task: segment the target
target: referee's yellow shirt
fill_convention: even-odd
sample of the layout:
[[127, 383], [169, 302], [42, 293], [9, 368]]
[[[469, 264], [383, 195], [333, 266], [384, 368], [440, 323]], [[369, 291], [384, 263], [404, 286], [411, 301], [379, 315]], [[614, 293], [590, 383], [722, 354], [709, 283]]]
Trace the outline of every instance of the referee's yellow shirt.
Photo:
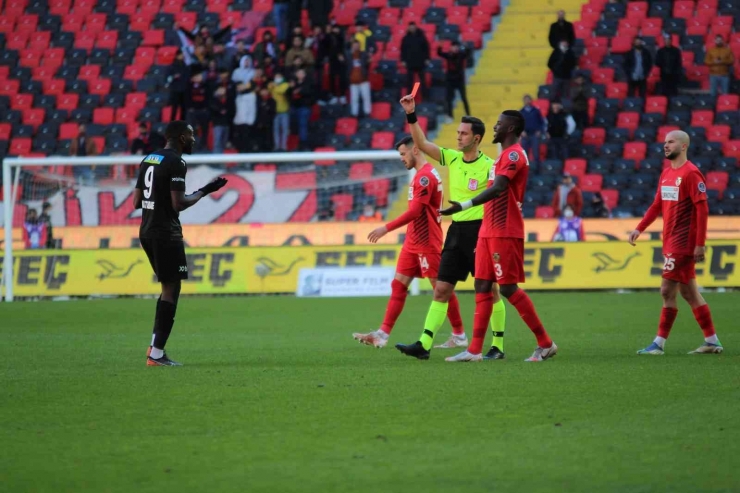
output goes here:
[[[464, 160], [464, 153], [460, 151], [446, 148], [440, 148], [441, 157], [440, 164], [447, 167], [449, 171], [450, 200], [461, 203], [470, 200], [487, 188], [489, 173], [494, 163], [491, 158], [479, 151], [478, 157], [474, 161], [468, 162]], [[452, 215], [453, 221], [465, 221], [482, 220], [484, 212], [483, 206], [477, 206]]]

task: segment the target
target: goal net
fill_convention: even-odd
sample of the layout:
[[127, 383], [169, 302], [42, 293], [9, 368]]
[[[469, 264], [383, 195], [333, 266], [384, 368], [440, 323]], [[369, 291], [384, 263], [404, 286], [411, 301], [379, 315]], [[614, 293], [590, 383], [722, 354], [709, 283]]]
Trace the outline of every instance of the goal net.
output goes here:
[[[188, 164], [187, 191], [192, 192], [217, 176], [227, 176], [227, 186], [180, 214], [187, 246], [191, 248], [268, 247], [291, 245], [341, 245], [364, 244], [370, 227], [365, 222], [384, 221], [393, 208], [404, 204], [409, 175], [395, 151], [350, 151], [338, 152], [197, 155], [184, 156]], [[57, 157], [5, 159], [3, 163], [0, 224], [3, 229], [2, 281], [4, 300], [10, 301], [16, 296], [31, 297], [54, 296], [54, 286], [70, 276], [70, 257], [66, 252], [98, 252], [138, 248], [138, 229], [141, 211], [133, 208], [132, 195], [141, 156], [97, 156], [84, 158]], [[97, 278], [115, 279], [117, 269], [127, 270], [111, 260], [96, 258]], [[388, 235], [383, 243], [398, 244], [399, 235]], [[279, 268], [266, 264], [271, 274]]]

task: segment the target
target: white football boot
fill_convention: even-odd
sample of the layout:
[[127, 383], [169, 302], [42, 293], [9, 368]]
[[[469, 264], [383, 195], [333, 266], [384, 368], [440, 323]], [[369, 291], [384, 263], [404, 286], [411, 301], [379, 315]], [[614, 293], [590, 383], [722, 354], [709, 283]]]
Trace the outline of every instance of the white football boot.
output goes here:
[[383, 331], [379, 329], [369, 333], [364, 334], [360, 333], [353, 333], [353, 338], [363, 344], [379, 348], [385, 347], [388, 341], [388, 335], [383, 332]]
[[445, 361], [450, 362], [478, 362], [482, 361], [482, 354], [471, 354], [466, 350], [454, 356], [449, 357], [445, 358]]
[[552, 346], [548, 348], [537, 347], [533, 354], [528, 358], [524, 361], [533, 362], [540, 362], [552, 357], [556, 355], [558, 348], [554, 342], [553, 342]]
[[468, 347], [469, 343], [467, 338], [465, 334], [461, 335], [456, 335], [452, 334], [449, 339], [445, 342], [441, 344], [434, 346], [434, 348], [441, 349], [448, 349], [462, 347]]

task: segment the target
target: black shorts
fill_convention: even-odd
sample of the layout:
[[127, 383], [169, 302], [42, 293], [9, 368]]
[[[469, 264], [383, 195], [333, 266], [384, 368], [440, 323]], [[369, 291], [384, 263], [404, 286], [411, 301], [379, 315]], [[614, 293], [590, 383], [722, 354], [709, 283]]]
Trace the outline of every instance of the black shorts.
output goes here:
[[475, 251], [482, 220], [453, 222], [448, 230], [442, 254], [438, 276], [438, 280], [455, 285], [459, 281], [465, 281], [469, 275], [475, 276]]
[[146, 253], [153, 270], [159, 282], [164, 283], [172, 282], [180, 280], [184, 280], [188, 278], [188, 269], [183, 240], [179, 239], [164, 239], [140, 238], [140, 242], [142, 247]]

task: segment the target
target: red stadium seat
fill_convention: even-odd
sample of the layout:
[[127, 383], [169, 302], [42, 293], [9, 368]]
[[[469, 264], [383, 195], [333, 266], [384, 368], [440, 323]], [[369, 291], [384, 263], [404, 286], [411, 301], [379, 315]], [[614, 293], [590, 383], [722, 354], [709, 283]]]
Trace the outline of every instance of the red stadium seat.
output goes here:
[[74, 14], [81, 14], [86, 15], [91, 13], [96, 4], [96, 0], [74, 0], [73, 9]]
[[29, 94], [22, 93], [18, 93], [13, 96], [10, 101], [11, 109], [16, 110], [23, 110], [32, 108], [33, 104], [33, 95]]
[[349, 172], [349, 179], [354, 180], [365, 180], [373, 176], [373, 162], [358, 162], [351, 164]]
[[605, 204], [608, 209], [612, 209], [618, 206], [619, 198], [619, 191], [612, 189], [605, 189], [600, 191]]
[[154, 14], [158, 13], [161, 7], [161, 0], [141, 0], [139, 7], [140, 12], [150, 14]]
[[555, 217], [555, 213], [552, 206], [538, 206], [535, 210], [535, 219], [550, 219]]
[[714, 117], [714, 112], [711, 110], [692, 110], [691, 126], [699, 126], [707, 128], [713, 125]]
[[273, 0], [254, 0], [252, 6], [253, 11], [258, 12], [266, 13], [271, 12], [273, 5]]
[[628, 142], [624, 144], [623, 153], [623, 157], [626, 159], [632, 159], [638, 162], [645, 159], [647, 151], [647, 144], [644, 142]]
[[389, 26], [393, 26], [398, 25], [401, 17], [400, 9], [391, 7], [386, 7], [380, 10], [378, 20], [379, 24]]
[[129, 19], [129, 30], [134, 31], [142, 32], [148, 30], [151, 24], [152, 19], [154, 15], [153, 13], [144, 13], [140, 12], [137, 14], [131, 15]]
[[96, 80], [99, 78], [101, 69], [100, 65], [84, 65], [80, 67], [78, 79], [87, 81]]
[[603, 175], [597, 174], [587, 174], [582, 177], [580, 185], [581, 190], [585, 192], [593, 192], [600, 191], [602, 187], [603, 181]]
[[129, 108], [125, 107], [123, 108], [117, 108], [115, 111], [115, 122], [134, 126], [135, 133], [138, 129], [136, 125], [140, 109], [141, 108]]
[[136, 49], [133, 64], [140, 67], [145, 67], [146, 69], [154, 64], [156, 56], [156, 48], [152, 47], [147, 47], [141, 46]]
[[32, 144], [32, 138], [13, 138], [10, 142], [8, 153], [9, 155], [20, 156], [27, 156], [31, 152]]
[[606, 130], [603, 128], [590, 127], [592, 128], [586, 128], [583, 133], [583, 145], [589, 145], [600, 146], [604, 144], [606, 135]]
[[168, 46], [162, 46], [157, 50], [156, 57], [156, 64], [160, 65], [164, 65], [168, 66], [172, 64], [175, 58], [176, 54], [179, 49], [178, 47]]
[[63, 64], [65, 56], [65, 50], [62, 48], [50, 48], [43, 51], [43, 57], [42, 64], [50, 66], [60, 66]]
[[125, 67], [124, 71], [123, 78], [127, 80], [138, 81], [146, 76], [147, 68], [141, 65], [130, 65]]
[[44, 82], [42, 81], [53, 79], [55, 76], [57, 70], [53, 68], [49, 67], [34, 67], [32, 71], [32, 76], [33, 80], [39, 81]]
[[41, 124], [45, 122], [45, 110], [40, 108], [34, 108], [30, 109], [27, 109], [22, 112], [22, 123], [25, 125], [30, 125], [34, 127], [34, 128]]
[[138, 0], [118, 0], [116, 8], [116, 12], [120, 14], [132, 15], [137, 13], [138, 9]]
[[598, 68], [593, 70], [591, 75], [593, 83], [597, 84], [601, 84], [605, 85], [613, 82], [614, 78], [614, 72], [615, 72], [613, 68]]
[[347, 220], [347, 216], [351, 213], [353, 206], [353, 194], [336, 194], [331, 197], [332, 204], [333, 202], [334, 219], [338, 221], [342, 221]]
[[706, 139], [711, 142], [726, 142], [730, 140], [731, 128], [729, 125], [713, 125], [706, 128]]
[[673, 132], [671, 131], [682, 130], [677, 126], [666, 125], [658, 127], [658, 132], [656, 138], [656, 142], [664, 142], [666, 137], [668, 133]]
[[13, 32], [7, 36], [5, 47], [6, 49], [19, 50], [23, 50], [27, 48], [30, 33], [26, 32]]
[[38, 22], [38, 16], [35, 14], [28, 14], [19, 16], [16, 20], [15, 32], [24, 33], [33, 33], [37, 30]]
[[587, 162], [585, 159], [566, 159], [564, 166], [564, 172], [579, 178], [586, 174]]
[[391, 104], [387, 102], [381, 102], [372, 104], [371, 118], [379, 120], [388, 120], [391, 116]]
[[75, 32], [75, 36], [74, 47], [78, 49], [84, 49], [89, 51], [93, 49], [95, 45], [96, 34], [86, 31], [79, 31]]
[[640, 120], [640, 113], [636, 112], [620, 112], [617, 116], [617, 128], [624, 128], [629, 129], [631, 133], [639, 126]]
[[11, 79], [0, 81], [0, 95], [7, 96], [13, 96], [19, 92], [20, 82], [17, 80]]
[[707, 189], [714, 190], [718, 190], [721, 194], [726, 189], [729, 179], [728, 173], [724, 171], [711, 171], [706, 173], [705, 180]]
[[164, 13], [178, 14], [177, 13], [181, 12], [184, 4], [184, 0], [165, 0], [162, 4], [161, 11]]
[[19, 64], [20, 66], [32, 68], [38, 67], [42, 61], [42, 57], [45, 50], [38, 50], [26, 49], [21, 51], [20, 55]]
[[627, 2], [627, 14], [628, 18], [639, 19], [643, 19], [647, 17], [648, 10], [649, 6], [648, 2], [644, 1], [636, 1], [632, 2]]
[[11, 124], [7, 123], [0, 123], [0, 140], [4, 141], [8, 141], [10, 139], [12, 127]]
[[90, 94], [94, 94], [103, 96], [109, 94], [111, 86], [111, 81], [108, 79], [101, 79], [103, 78], [88, 82], [88, 90]]
[[708, 30], [707, 26], [703, 25], [692, 25], [694, 26], [689, 26], [688, 25], [686, 34], [690, 36], [706, 36]]
[[645, 109], [643, 110], [647, 113], [659, 113], [665, 115], [668, 103], [667, 97], [661, 96], [650, 96], [646, 98]]
[[726, 95], [720, 95], [717, 100], [717, 104], [716, 109], [717, 112], [732, 111], [737, 111], [740, 106], [740, 96], [736, 94], [728, 94]]
[[43, 82], [43, 90], [44, 94], [58, 96], [64, 93], [66, 88], [66, 81], [63, 79], [48, 79]]
[[138, 108], [140, 109], [146, 106], [147, 93], [143, 92], [134, 92], [126, 95], [125, 106], [131, 108]]
[[[51, 31], [40, 31], [31, 34], [28, 43], [28, 48], [33, 49], [44, 50], [48, 48], [50, 43], [51, 37]], [[7, 42], [6, 47], [7, 49]]]
[[393, 147], [395, 137], [393, 132], [385, 131], [374, 132], [371, 141], [371, 149], [385, 150], [392, 149]]
[[627, 95], [627, 91], [628, 87], [626, 82], [614, 82], [606, 85], [606, 97], [609, 98], [624, 99]]
[[538, 108], [540, 111], [543, 117], [547, 117], [549, 111], [550, 105], [550, 101], [547, 99], [537, 99], [532, 102], [532, 105]]
[[390, 188], [390, 179], [379, 179], [377, 180], [365, 182], [363, 186], [364, 193], [369, 196], [373, 196], [376, 201], [376, 205], [380, 207], [386, 207], [388, 204], [388, 200]]
[[63, 110], [71, 111], [78, 108], [79, 100], [79, 94], [62, 94], [57, 96], [57, 100], [56, 109]]
[[85, 30], [92, 32], [97, 34], [105, 30], [107, 19], [107, 15], [102, 13], [92, 13], [86, 16], [85, 25]]
[[737, 139], [728, 141], [723, 144], [723, 151], [724, 155], [730, 157], [734, 157], [740, 160], [740, 139]]
[[62, 123], [59, 128], [59, 140], [68, 140], [76, 138], [78, 135], [78, 123]]
[[100, 31], [97, 36], [95, 44], [97, 48], [112, 50], [116, 49], [118, 38], [118, 31]]
[[677, 0], [673, 5], [673, 17], [687, 19], [693, 17], [694, 9], [694, 2], [690, 0]]
[[357, 133], [358, 125], [358, 120], [353, 117], [342, 117], [337, 120], [335, 127], [335, 133], [339, 135], [351, 136]]
[[630, 51], [632, 47], [632, 37], [623, 37], [619, 36], [611, 39], [611, 52], [615, 54], [622, 54], [626, 53]]
[[652, 18], [648, 17], [643, 20], [641, 26], [643, 29], [648, 28], [655, 28], [662, 29], [663, 25], [663, 19], [658, 17]]
[[115, 113], [113, 108], [95, 108], [93, 111], [93, 122], [98, 124], [105, 125], [111, 125], [114, 121], [114, 117]]
[[147, 46], [158, 47], [164, 45], [164, 30], [159, 29], [155, 30], [151, 30], [143, 32], [142, 46]]

